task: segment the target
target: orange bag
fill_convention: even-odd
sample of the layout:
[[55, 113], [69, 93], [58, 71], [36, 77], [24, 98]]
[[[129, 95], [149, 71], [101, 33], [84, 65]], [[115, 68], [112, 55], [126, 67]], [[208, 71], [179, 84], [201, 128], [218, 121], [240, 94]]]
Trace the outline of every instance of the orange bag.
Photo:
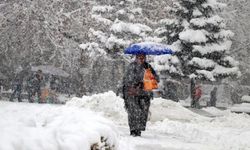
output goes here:
[[46, 102], [46, 100], [49, 95], [49, 90], [47, 89], [43, 89], [41, 92], [41, 100], [42, 102]]
[[144, 75], [144, 80], [143, 78], [144, 86], [144, 90], [147, 91], [152, 91], [153, 89], [157, 89], [158, 87], [157, 81], [156, 80], [150, 69], [146, 69]]

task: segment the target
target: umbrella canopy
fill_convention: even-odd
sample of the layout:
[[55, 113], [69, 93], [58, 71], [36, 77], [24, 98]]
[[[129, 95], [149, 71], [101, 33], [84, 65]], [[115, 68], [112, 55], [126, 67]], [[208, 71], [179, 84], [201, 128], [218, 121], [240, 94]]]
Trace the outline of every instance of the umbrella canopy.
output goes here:
[[168, 45], [161, 44], [152, 42], [141, 42], [143, 43], [138, 43], [130, 45], [129, 47], [125, 49], [124, 53], [127, 54], [131, 54], [135, 55], [139, 54], [152, 55], [158, 55], [169, 54], [173, 54], [174, 52], [170, 49]]
[[49, 74], [58, 76], [67, 77], [69, 76], [69, 74], [63, 70], [59, 68], [53, 67], [55, 66], [45, 65], [41, 65], [39, 66], [32, 66], [31, 70], [34, 71], [43, 70], [41, 71], [45, 74]]

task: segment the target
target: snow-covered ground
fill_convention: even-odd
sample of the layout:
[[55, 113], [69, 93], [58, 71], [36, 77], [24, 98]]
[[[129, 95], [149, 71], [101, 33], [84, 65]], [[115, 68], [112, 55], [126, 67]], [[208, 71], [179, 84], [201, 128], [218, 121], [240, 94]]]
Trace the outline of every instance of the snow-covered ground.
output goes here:
[[184, 107], [179, 103], [174, 102], [160, 98], [156, 98], [151, 102], [150, 115], [146, 131], [142, 133], [142, 137], [133, 137], [129, 136], [129, 131], [127, 123], [127, 114], [123, 107], [123, 100], [112, 92], [105, 93], [79, 98], [73, 98], [64, 105], [34, 104], [22, 103], [13, 103], [0, 101], [0, 150], [39, 149], [44, 149], [48, 150], [67, 149], [76, 150], [88, 149], [91, 144], [100, 142], [100, 136], [107, 138], [108, 143], [118, 150], [250, 150], [250, 145], [249, 141], [250, 137], [250, 116], [246, 114], [239, 114], [231, 113], [229, 109], [223, 111], [213, 107], [201, 109], [201, 111], [209, 113], [217, 117], [207, 117], [194, 112]]
[[[80, 109], [76, 107], [69, 107], [61, 105], [56, 105], [44, 104], [44, 105], [24, 103], [15, 103], [0, 101], [0, 150], [88, 150], [92, 145], [97, 144], [101, 147], [105, 142], [111, 147], [117, 146], [118, 132], [115, 128], [115, 124], [99, 115], [85, 109]], [[100, 140], [102, 136], [104, 140]]]

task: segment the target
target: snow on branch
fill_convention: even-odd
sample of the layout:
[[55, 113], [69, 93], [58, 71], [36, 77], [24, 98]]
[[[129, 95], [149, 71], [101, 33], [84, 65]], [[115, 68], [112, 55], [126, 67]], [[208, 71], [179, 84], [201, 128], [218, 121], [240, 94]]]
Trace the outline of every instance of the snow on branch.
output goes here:
[[182, 75], [182, 73], [180, 69], [179, 70], [178, 65], [180, 62], [177, 56], [167, 55], [161, 55], [159, 56], [155, 56], [154, 59], [154, 64], [153, 64], [155, 69], [158, 71], [163, 71], [167, 70], [171, 73], [176, 73]]
[[211, 81], [215, 81], [215, 79], [213, 73], [211, 71], [203, 70], [196, 70], [196, 71], [198, 74], [198, 76], [201, 76]]
[[217, 0], [207, 0], [207, 3], [202, 4], [202, 5], [204, 8], [211, 7], [215, 9], [220, 9], [225, 7], [228, 6], [224, 3], [217, 2]]
[[206, 35], [208, 34], [207, 31], [203, 30], [198, 30], [189, 29], [185, 30], [179, 34], [179, 38], [184, 41], [194, 43], [199, 42], [197, 43], [207, 42], [208, 39], [207, 39]]
[[216, 39], [220, 38], [222, 39], [226, 38], [230, 38], [234, 36], [234, 33], [230, 30], [226, 30], [222, 29], [220, 32], [213, 34], [214, 38], [218, 38]]
[[116, 45], [119, 45], [124, 47], [132, 43], [130, 42], [132, 41], [127, 41], [123, 39], [120, 39], [115, 36], [112, 34], [110, 36], [105, 43], [106, 48], [111, 49]]
[[214, 61], [209, 59], [203, 58], [194, 57], [190, 62], [189, 60], [189, 65], [191, 65], [199, 67], [203, 69], [212, 68], [214, 68], [216, 64]]
[[225, 76], [232, 75], [240, 76], [240, 72], [238, 67], [227, 68], [220, 65], [216, 65], [213, 71], [212, 71], [214, 76], [227, 75]]
[[201, 11], [197, 8], [195, 9], [194, 9], [192, 14], [195, 18], [196, 17], [202, 16], [202, 15]]
[[144, 33], [147, 32], [151, 32], [152, 30], [149, 26], [137, 23], [136, 24], [132, 23], [127, 23], [120, 21], [118, 23], [118, 21], [112, 25], [110, 29], [110, 30], [116, 32], [114, 33], [129, 32], [140, 36], [144, 36]]
[[203, 18], [195, 18], [190, 20], [190, 24], [191, 23], [196, 26], [201, 27], [203, 27], [207, 25], [207, 24], [211, 24], [215, 26], [218, 26], [222, 28], [225, 27], [225, 23], [224, 25], [223, 20], [220, 16], [216, 15], [214, 16], [213, 16], [209, 18], [201, 17]]
[[92, 8], [92, 12], [102, 12], [100, 13], [110, 12], [115, 9], [111, 6], [109, 5], [104, 5], [102, 6], [95, 6]]
[[193, 48], [193, 52], [198, 52], [203, 55], [204, 55], [215, 52], [222, 52], [226, 51], [230, 49], [232, 44], [232, 41], [228, 40], [223, 42], [218, 43], [208, 44], [206, 46], [194, 45]]
[[236, 67], [240, 66], [239, 65], [239, 62], [238, 61], [234, 61], [236, 60], [230, 56], [227, 56], [222, 60], [228, 62], [231, 66]]
[[96, 21], [100, 23], [104, 23], [106, 25], [111, 25], [113, 22], [110, 20], [105, 18], [100, 15], [98, 15], [92, 14], [91, 17], [96, 20]]
[[108, 37], [107, 37], [105, 33], [101, 31], [95, 31], [95, 30], [91, 28], [90, 27], [89, 32], [99, 39], [101, 42], [105, 43], [106, 42]]
[[105, 55], [107, 54], [103, 49], [99, 48], [99, 44], [97, 43], [91, 42], [93, 43], [84, 43], [79, 45], [79, 47], [89, 53], [89, 57], [94, 58], [98, 55]]

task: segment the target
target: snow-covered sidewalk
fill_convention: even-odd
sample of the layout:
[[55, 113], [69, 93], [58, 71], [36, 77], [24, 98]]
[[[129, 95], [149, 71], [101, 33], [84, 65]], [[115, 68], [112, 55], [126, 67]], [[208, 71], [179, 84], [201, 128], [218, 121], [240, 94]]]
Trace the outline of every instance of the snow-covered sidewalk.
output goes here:
[[85, 96], [81, 98], [74, 98], [66, 103], [66, 105], [32, 104], [26, 103], [13, 103], [0, 101], [0, 150], [16, 150], [25, 149], [48, 150], [64, 150], [68, 149], [73, 150], [88, 150], [92, 145], [96, 143], [103, 146], [99, 137], [104, 137], [109, 145], [115, 150], [250, 150], [250, 145], [249, 141], [250, 137], [250, 116], [246, 114], [239, 114], [231, 113], [229, 109], [224, 111], [211, 107], [202, 110], [219, 117], [207, 117], [196, 113], [184, 107], [179, 103], [160, 98], [157, 98], [152, 101], [150, 111], [151, 112], [146, 131], [142, 133], [142, 137], [130, 137], [127, 122], [127, 114], [123, 107], [123, 100], [115, 95], [113, 92], [108, 92], [91, 96]]
[[129, 131], [127, 123], [127, 116], [123, 106], [123, 100], [115, 95], [113, 92], [104, 93], [95, 95], [89, 97], [85, 96], [82, 98], [74, 98], [65, 105], [76, 106], [90, 109], [97, 112], [102, 112], [104, 117], [108, 118], [114, 122], [117, 125], [120, 136], [119, 150], [194, 150], [237, 150], [241, 149], [246, 150], [250, 149], [250, 144], [248, 140], [250, 137], [250, 116], [246, 114], [239, 114], [231, 113], [229, 109], [223, 111], [213, 107], [202, 109], [202, 111], [212, 115], [212, 117], [206, 117], [206, 115], [200, 115], [184, 107], [180, 103], [176, 103], [172, 101], [160, 98], [157, 98], [152, 101], [150, 109], [150, 117], [148, 123], [147, 130], [143, 132], [141, 137], [133, 137], [129, 136]]

